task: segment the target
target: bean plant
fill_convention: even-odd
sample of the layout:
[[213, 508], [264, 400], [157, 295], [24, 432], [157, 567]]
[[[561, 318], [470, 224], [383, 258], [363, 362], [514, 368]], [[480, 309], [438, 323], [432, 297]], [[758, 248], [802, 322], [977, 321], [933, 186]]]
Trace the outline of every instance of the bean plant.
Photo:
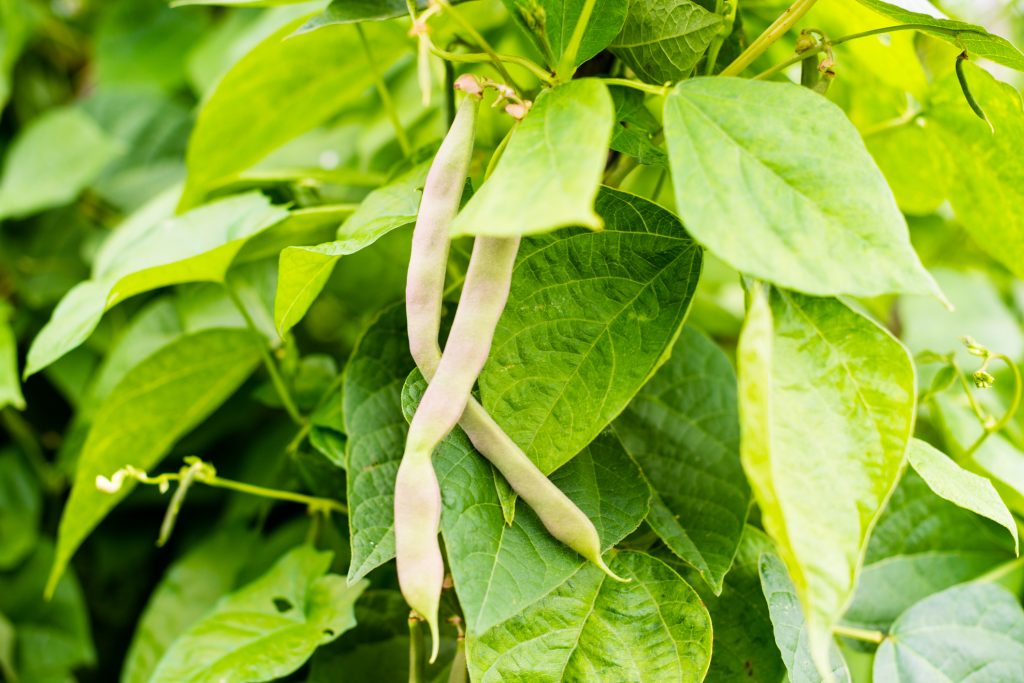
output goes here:
[[1024, 680], [1024, 569], [1018, 546], [1024, 511], [1024, 379], [1024, 110], [1022, 106], [1024, 10], [1018, 3], [851, 0], [229, 0], [0, 0], [0, 682], [13, 683], [501, 682], [714, 683], [1019, 683]]

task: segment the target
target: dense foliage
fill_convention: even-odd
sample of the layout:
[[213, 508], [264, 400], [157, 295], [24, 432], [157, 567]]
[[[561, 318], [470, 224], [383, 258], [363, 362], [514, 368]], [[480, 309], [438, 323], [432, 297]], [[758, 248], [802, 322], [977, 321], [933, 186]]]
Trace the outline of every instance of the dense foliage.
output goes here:
[[1020, 3], [822, 0], [178, 0], [0, 0], [0, 682], [176, 683], [462, 681], [1017, 683], [1024, 680], [1024, 573], [1017, 532], [1024, 517], [1024, 380], [1024, 123]]

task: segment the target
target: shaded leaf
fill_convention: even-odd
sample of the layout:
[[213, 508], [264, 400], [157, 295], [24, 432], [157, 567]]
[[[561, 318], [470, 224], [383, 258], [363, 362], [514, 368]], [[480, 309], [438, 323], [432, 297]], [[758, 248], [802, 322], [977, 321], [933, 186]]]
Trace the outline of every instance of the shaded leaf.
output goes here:
[[150, 679], [151, 683], [253, 683], [281, 678], [297, 670], [319, 646], [332, 641], [356, 625], [353, 605], [366, 586], [365, 581], [348, 587], [342, 577], [327, 573], [332, 554], [317, 551], [309, 546], [300, 546], [283, 557], [263, 576], [220, 601], [214, 609], [191, 628], [169, 648]]
[[247, 331], [214, 329], [183, 336], [155, 353], [128, 372], [98, 410], [81, 455], [71, 493], [63, 512], [59, 529], [57, 551], [47, 588], [52, 590], [74, 552], [94, 528], [134, 487], [134, 482], [128, 480], [117, 493], [100, 492], [95, 485], [97, 476], [109, 477], [127, 464], [147, 470], [160, 462], [177, 440], [206, 419], [249, 375], [258, 363], [260, 342]]
[[[315, 15], [303, 24], [295, 33], [302, 33], [334, 24], [343, 24], [367, 21], [379, 21], [408, 15], [408, 0], [333, 0], [322, 13]], [[416, 0], [417, 9], [426, 9], [428, 5], [427, 0]], [[449, 0], [452, 5], [459, 4], [467, 0]]]
[[490, 178], [485, 182], [456, 217], [451, 226], [452, 235], [479, 235], [506, 236], [537, 234], [571, 226], [581, 226], [596, 230], [603, 226], [601, 219], [594, 211], [594, 202], [605, 166], [614, 118], [613, 102], [606, 86], [593, 78], [569, 82], [544, 92], [515, 132]]
[[[561, 57], [567, 48], [578, 23], [586, 0], [502, 0], [509, 11], [531, 39], [552, 68], [557, 67]], [[621, 28], [626, 17], [627, 0], [596, 0], [589, 22], [583, 34], [574, 65], [579, 65], [593, 57], [610, 44]]]
[[610, 149], [634, 156], [643, 164], [668, 168], [667, 154], [653, 141], [653, 137], [661, 131], [661, 124], [646, 107], [644, 94], [636, 90], [622, 87], [609, 87], [615, 103], [615, 125], [610, 145]]
[[655, 374], [613, 424], [631, 457], [637, 460], [655, 493], [648, 522], [672, 551], [699, 570], [701, 576], [717, 594], [741, 542], [751, 497], [739, 459], [739, 428], [735, 373], [724, 353], [704, 335], [687, 326], [672, 350], [672, 356]]
[[695, 591], [668, 566], [641, 552], [616, 553], [610, 564], [613, 571], [633, 581], [626, 583], [615, 582], [589, 563], [581, 568], [570, 579], [517, 616], [467, 640], [471, 677], [484, 683], [495, 681], [570, 680], [649, 683], [672, 680], [687, 683], [697, 683], [704, 678], [711, 656], [711, 620]]
[[0, 299], [0, 410], [7, 406], [12, 406], [17, 409], [24, 409], [25, 404], [21, 389], [18, 372], [17, 343], [14, 333], [9, 324], [9, 320], [13, 311], [8, 303]]
[[894, 623], [890, 634], [878, 649], [875, 659], [873, 680], [877, 683], [932, 683], [940, 672], [942, 679], [950, 682], [995, 683], [1024, 679], [1024, 612], [1015, 596], [1003, 588], [992, 584], [976, 583], [953, 587], [923, 600], [904, 612]]
[[8, 570], [20, 563], [35, 547], [39, 541], [39, 526], [42, 516], [42, 497], [36, 475], [18, 452], [12, 449], [0, 450], [0, 570]]
[[871, 296], [895, 292], [942, 295], [911, 247], [904, 219], [885, 180], [851, 123], [837, 106], [808, 89], [789, 84], [728, 78], [694, 78], [678, 85], [665, 102], [665, 126], [678, 210], [685, 225], [696, 239], [738, 271], [810, 294]]
[[[760, 556], [760, 577], [775, 633], [775, 639], [792, 683], [821, 683], [825, 680], [816, 668], [810, 650], [810, 640], [799, 600], [784, 564], [775, 554], [766, 552]], [[850, 683], [850, 674], [836, 643], [831, 641], [828, 645], [829, 667], [833, 680], [842, 683]]]
[[777, 543], [805, 613], [811, 655], [821, 671], [827, 666], [831, 632], [852, 595], [868, 533], [899, 480], [915, 416], [916, 381], [912, 361], [903, 346], [885, 330], [837, 300], [812, 298], [773, 288], [770, 293], [755, 288], [737, 353], [740, 373], [741, 458], [762, 513], [764, 528]]
[[638, 77], [646, 82], [659, 84], [678, 81], [688, 77], [722, 27], [722, 16], [708, 11], [698, 4], [689, 0], [630, 0], [628, 13], [621, 31], [610, 46], [612, 51], [635, 72]]

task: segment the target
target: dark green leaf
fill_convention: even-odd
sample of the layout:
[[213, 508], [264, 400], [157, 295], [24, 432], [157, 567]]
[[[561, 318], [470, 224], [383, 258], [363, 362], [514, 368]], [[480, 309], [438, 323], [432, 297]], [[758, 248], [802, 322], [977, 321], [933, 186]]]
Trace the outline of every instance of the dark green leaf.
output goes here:
[[[580, 19], [580, 14], [586, 0], [503, 0], [510, 13], [523, 28], [552, 68], [557, 67], [561, 57], [569, 45], [573, 33]], [[594, 56], [610, 44], [621, 28], [626, 17], [627, 0], [596, 0], [590, 20], [583, 34], [574, 66], [581, 64]]]
[[698, 4], [689, 0], [630, 0], [628, 13], [621, 31], [609, 47], [644, 81], [659, 84], [678, 81], [688, 77], [722, 26], [722, 16], [707, 11]]
[[667, 154], [652, 140], [661, 130], [661, 124], [646, 107], [644, 94], [634, 89], [620, 87], [609, 88], [615, 103], [615, 125], [610, 145], [611, 149], [636, 157], [643, 164], [668, 168]]
[[8, 570], [20, 563], [33, 549], [39, 541], [39, 525], [42, 515], [42, 497], [36, 475], [18, 452], [12, 449], [0, 450], [0, 570]]

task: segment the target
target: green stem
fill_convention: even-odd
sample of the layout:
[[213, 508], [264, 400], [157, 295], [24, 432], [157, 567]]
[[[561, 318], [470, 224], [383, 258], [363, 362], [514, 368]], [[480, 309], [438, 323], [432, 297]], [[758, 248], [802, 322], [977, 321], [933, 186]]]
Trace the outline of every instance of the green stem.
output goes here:
[[983, 432], [965, 452], [963, 457], [967, 458], [972, 456], [983, 444], [989, 436], [1002, 430], [1007, 426], [1019, 410], [1024, 390], [1021, 373], [1015, 362], [1003, 354], [992, 354], [991, 358], [1002, 361], [1010, 370], [1014, 378], [1014, 393], [1009, 407], [1000, 419], [992, 424], [985, 424]]
[[882, 643], [887, 636], [881, 631], [870, 630], [840, 625], [833, 626], [833, 634], [837, 636], [878, 644]]
[[424, 683], [425, 679], [425, 655], [424, 636], [422, 624], [422, 620], [414, 614], [408, 619], [409, 635], [409, 683]]
[[[896, 32], [912, 30], [916, 31], [938, 33], [955, 37], [963, 33], [977, 33], [974, 31], [956, 30], [924, 24], [903, 24], [874, 29], [844, 36], [828, 41], [827, 45], [836, 46], [844, 43], [869, 37]], [[823, 52], [826, 48], [826, 43], [822, 43], [817, 46], [799, 54], [783, 62], [776, 65], [754, 77], [758, 80], [766, 79], [778, 73], [810, 56]]]
[[[445, 50], [431, 44], [431, 52], [442, 59], [452, 62], [463, 63], [489, 63], [493, 62], [515, 64], [529, 71], [541, 81], [550, 85], [554, 83], [554, 79], [550, 73], [545, 70], [538, 64], [527, 58], [514, 55], [507, 55], [495, 53], [458, 53]], [[505, 73], [501, 75], [508, 77]]]
[[818, 0], [797, 0], [779, 17], [730, 64], [721, 72], [721, 76], [738, 76], [773, 44], [789, 31], [814, 5]]
[[619, 86], [632, 88], [638, 90], [655, 95], [666, 96], [670, 89], [666, 84], [661, 86], [644, 83], [630, 79], [622, 78], [601, 78], [600, 80], [607, 85], [612, 86]]
[[287, 413], [296, 424], [302, 426], [305, 421], [297, 407], [278, 368], [276, 363], [272, 357], [262, 335], [244, 304], [233, 287], [225, 281], [224, 286], [229, 297], [244, 319], [248, 328], [257, 338], [262, 360], [270, 376], [275, 389], [278, 394]]
[[556, 72], [558, 82], [565, 82], [571, 79], [575, 72], [577, 56], [596, 4], [596, 0], [585, 0], [578, 19], [568, 44], [562, 54]]
[[404, 156], [409, 156], [411, 152], [411, 146], [406, 133], [402, 125], [396, 108], [374, 55], [370, 44], [361, 25], [357, 23], [356, 28], [366, 56], [375, 85], [385, 110], [394, 128], [398, 142]]
[[716, 4], [715, 13], [723, 17], [723, 22], [718, 32], [711, 42], [708, 49], [705, 60], [705, 75], [710, 76], [714, 74], [714, 69], [717, 64], [718, 58], [722, 47], [734, 28], [738, 9], [739, 0], [731, 0], [730, 13], [726, 16], [723, 15], [725, 0], [716, 0]]
[[451, 18], [465, 30], [481, 49], [489, 56], [495, 67], [508, 84], [518, 92], [523, 92], [505, 68], [501, 58], [478, 30], [457, 10], [451, 4], [448, 0], [437, 0], [438, 3]]

